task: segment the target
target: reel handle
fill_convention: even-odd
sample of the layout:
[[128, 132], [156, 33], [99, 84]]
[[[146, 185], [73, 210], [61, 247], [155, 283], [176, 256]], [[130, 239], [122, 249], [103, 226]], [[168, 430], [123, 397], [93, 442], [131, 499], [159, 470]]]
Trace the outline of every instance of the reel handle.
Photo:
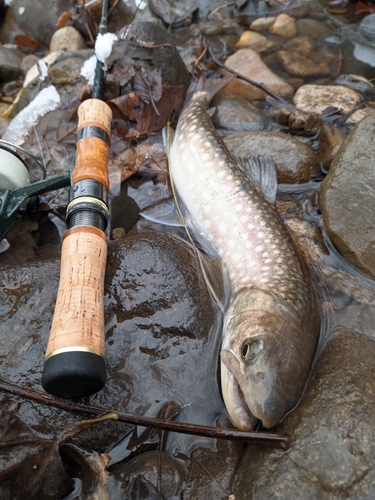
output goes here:
[[46, 354], [42, 378], [42, 386], [48, 393], [65, 398], [69, 398], [92, 395], [102, 389], [106, 381], [104, 325], [104, 282], [107, 251], [107, 239], [104, 231], [106, 227], [108, 214], [107, 195], [109, 186], [108, 171], [108, 163], [110, 151], [110, 129], [112, 113], [108, 105], [98, 99], [90, 99], [83, 102], [78, 109], [79, 118], [76, 151], [76, 164], [72, 173], [71, 200], [67, 208], [67, 220], [69, 228], [64, 236], [62, 246], [60, 280], [55, 309]]

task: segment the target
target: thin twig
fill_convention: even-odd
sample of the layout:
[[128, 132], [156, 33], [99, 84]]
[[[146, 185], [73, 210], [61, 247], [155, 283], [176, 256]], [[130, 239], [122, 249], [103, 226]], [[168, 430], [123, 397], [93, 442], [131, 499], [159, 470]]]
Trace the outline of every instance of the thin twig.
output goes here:
[[210, 14], [208, 14], [207, 18], [209, 19], [211, 17], [215, 15], [221, 10], [225, 8], [236, 4], [234, 2], [230, 2], [222, 5], [213, 10]]
[[111, 7], [108, 12], [108, 16], [107, 17], [109, 18], [113, 11], [116, 7], [119, 1], [120, 0], [115, 0], [112, 6]]
[[88, 405], [55, 397], [41, 391], [29, 388], [22, 387], [5, 379], [0, 378], [0, 389], [10, 393], [67, 411], [97, 415], [102, 415], [111, 412], [118, 414], [118, 420], [124, 422], [136, 425], [161, 429], [187, 434], [237, 441], [255, 442], [285, 449], [289, 447], [289, 437], [267, 432], [247, 432], [234, 429], [213, 427], [175, 421], [171, 421], [150, 417], [134, 415], [110, 409]]
[[46, 148], [52, 165], [55, 173], [56, 173], [56, 164], [55, 166], [53, 158], [52, 156], [47, 142], [45, 138], [43, 136], [43, 140]]
[[95, 39], [94, 39], [89, 26], [88, 23], [85, 23], [85, 26], [87, 30], [87, 32], [89, 36], [90, 40], [92, 44], [95, 44]]
[[194, 66], [197, 66], [203, 58], [205, 55], [207, 51], [207, 47], [204, 48], [204, 49], [196, 61], [195, 60]]
[[340, 73], [342, 62], [342, 53], [340, 48], [339, 51], [339, 55], [338, 66], [334, 74], [335, 76]]
[[290, 103], [285, 100], [281, 97], [272, 91], [265, 85], [262, 83], [257, 82], [248, 78], [234, 70], [223, 64], [215, 57], [210, 49], [208, 49], [214, 62], [219, 66], [225, 70], [232, 74], [237, 78], [242, 80], [262, 90], [269, 95], [283, 104], [290, 106]]
[[75, 126], [75, 127], [64, 134], [60, 137], [56, 139], [56, 142], [59, 142], [68, 136], [72, 133], [77, 129], [77, 126]]

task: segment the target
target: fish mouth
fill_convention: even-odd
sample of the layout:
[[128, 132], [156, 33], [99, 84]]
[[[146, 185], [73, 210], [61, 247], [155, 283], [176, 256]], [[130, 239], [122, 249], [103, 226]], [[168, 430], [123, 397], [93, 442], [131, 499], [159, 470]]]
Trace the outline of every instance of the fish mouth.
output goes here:
[[221, 365], [221, 377], [222, 393], [225, 405], [232, 422], [239, 430], [246, 431], [251, 431], [255, 429], [259, 421], [252, 413], [249, 408], [237, 379], [231, 370], [227, 366], [222, 356]]

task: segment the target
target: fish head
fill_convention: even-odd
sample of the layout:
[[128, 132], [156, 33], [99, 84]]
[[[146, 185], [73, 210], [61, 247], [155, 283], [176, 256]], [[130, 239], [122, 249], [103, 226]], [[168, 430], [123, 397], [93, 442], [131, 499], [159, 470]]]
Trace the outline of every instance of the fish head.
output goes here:
[[259, 419], [265, 428], [271, 428], [283, 418], [285, 414], [297, 404], [301, 396], [307, 379], [315, 349], [316, 340], [310, 331], [304, 332], [301, 317], [287, 302], [264, 291], [250, 288], [240, 291], [231, 304], [225, 317], [224, 328], [224, 338], [221, 353], [221, 374], [223, 398], [229, 415], [236, 427], [243, 430], [253, 430]]

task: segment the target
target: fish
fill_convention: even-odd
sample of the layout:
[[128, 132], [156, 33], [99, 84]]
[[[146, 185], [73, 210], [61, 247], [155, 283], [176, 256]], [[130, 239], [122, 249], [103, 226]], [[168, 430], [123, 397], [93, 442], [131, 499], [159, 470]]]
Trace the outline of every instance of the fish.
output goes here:
[[[176, 199], [187, 230], [197, 242], [203, 271], [210, 290], [223, 309], [223, 335], [220, 355], [221, 385], [223, 399], [229, 416], [234, 425], [241, 430], [254, 430], [260, 421], [265, 428], [273, 427], [298, 404], [307, 381], [318, 342], [320, 326], [319, 304], [310, 270], [301, 257], [275, 205], [277, 186], [277, 174], [273, 160], [268, 154], [241, 162], [230, 153], [212, 123], [209, 111], [212, 92], [204, 87], [195, 91], [181, 113], [170, 150], [170, 172]], [[220, 265], [211, 266], [214, 261]], [[218, 277], [218, 269], [223, 277]]]

